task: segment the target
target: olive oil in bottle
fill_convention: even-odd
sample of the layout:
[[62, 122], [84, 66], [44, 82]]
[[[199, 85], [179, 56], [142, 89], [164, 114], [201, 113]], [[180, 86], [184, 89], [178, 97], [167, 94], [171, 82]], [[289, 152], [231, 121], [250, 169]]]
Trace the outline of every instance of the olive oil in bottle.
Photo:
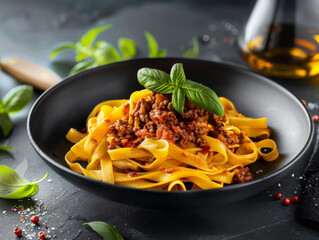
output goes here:
[[[301, 1], [295, 0], [258, 0], [248, 22], [244, 31], [239, 38], [239, 44], [241, 51], [243, 57], [251, 67], [262, 74], [274, 77], [289, 78], [306, 78], [313, 77], [319, 74], [319, 30], [319, 24], [314, 24], [308, 19], [315, 10], [314, 6], [318, 11], [315, 18], [319, 19], [319, 7], [312, 0]], [[309, 16], [301, 16], [303, 12], [307, 12]], [[303, 1], [303, 5], [299, 4]]]

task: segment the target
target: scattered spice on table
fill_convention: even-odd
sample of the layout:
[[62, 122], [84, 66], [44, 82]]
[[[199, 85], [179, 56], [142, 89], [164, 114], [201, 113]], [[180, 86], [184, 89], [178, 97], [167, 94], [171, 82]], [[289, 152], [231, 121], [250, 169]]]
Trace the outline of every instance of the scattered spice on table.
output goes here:
[[282, 194], [280, 193], [276, 193], [275, 198], [277, 199], [281, 199], [282, 198]]
[[290, 199], [286, 198], [285, 198], [283, 202], [285, 205], [290, 205]]
[[22, 229], [20, 228], [15, 228], [14, 230], [14, 234], [17, 236], [21, 236], [22, 234]]
[[[28, 198], [30, 199], [20, 200], [17, 202], [19, 203], [14, 205], [10, 208], [13, 215], [15, 213], [21, 218], [16, 220], [17, 225], [16, 223], [13, 227], [13, 234], [20, 237], [22, 239], [27, 239], [31, 240], [38, 239], [51, 239], [57, 237], [54, 233], [51, 237], [51, 234], [57, 229], [53, 227], [48, 227], [48, 220], [57, 214], [51, 213], [50, 215], [47, 210], [49, 210], [47, 206], [43, 204], [42, 200]], [[6, 216], [8, 215], [7, 211], [3, 211], [3, 215]], [[38, 224], [40, 220], [43, 224]]]
[[289, 199], [291, 200], [289, 201], [294, 202], [299, 202], [299, 197], [297, 196], [295, 196]]

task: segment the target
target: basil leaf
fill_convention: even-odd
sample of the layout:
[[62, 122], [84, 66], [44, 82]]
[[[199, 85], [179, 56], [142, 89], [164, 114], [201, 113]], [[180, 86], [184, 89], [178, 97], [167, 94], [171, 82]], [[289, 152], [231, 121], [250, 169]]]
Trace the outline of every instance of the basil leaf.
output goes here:
[[133, 57], [136, 56], [136, 45], [134, 41], [128, 38], [119, 38], [118, 41], [118, 47], [124, 59], [128, 59]]
[[12, 129], [12, 122], [8, 114], [9, 113], [4, 112], [0, 112], [0, 123], [3, 133], [3, 134], [5, 137], [9, 134]]
[[172, 82], [174, 86], [181, 86], [185, 83], [186, 79], [183, 67], [184, 66], [180, 63], [175, 63], [171, 69], [170, 76]]
[[90, 55], [89, 55], [85, 52], [79, 52], [81, 51], [77, 52], [76, 57], [75, 55], [75, 60], [76, 62], [80, 62], [87, 59], [91, 57]]
[[104, 222], [99, 221], [95, 221], [93, 222], [85, 223], [82, 225], [88, 225], [96, 232], [105, 240], [124, 240], [124, 239], [120, 234], [116, 228], [109, 224]]
[[167, 55], [167, 51], [164, 47], [164, 49], [160, 50], [157, 55], [157, 57], [165, 57]]
[[195, 82], [188, 80], [187, 79], [185, 83], [183, 86], [187, 98], [196, 105], [200, 107], [221, 117], [224, 115], [224, 109], [222, 104], [215, 92], [209, 88], [205, 86]]
[[52, 60], [62, 51], [71, 49], [75, 49], [75, 43], [71, 42], [63, 42], [55, 46], [51, 53], [49, 57], [50, 60]]
[[150, 32], [146, 31], [145, 32], [144, 34], [147, 40], [148, 44], [149, 53], [149, 57], [157, 57], [158, 55], [158, 44], [156, 40], [152, 34]]
[[93, 68], [98, 66], [96, 62], [93, 60], [89, 61], [87, 61], [78, 63], [72, 68], [69, 74], [69, 76], [70, 76], [82, 71]]
[[95, 40], [98, 36], [98, 35], [104, 31], [105, 31], [113, 27], [113, 24], [108, 24], [106, 25], [94, 28], [88, 31], [87, 33], [83, 35], [79, 41], [84, 47], [86, 47], [90, 48]]
[[152, 34], [147, 31], [145, 31], [144, 34], [147, 40], [148, 44], [149, 53], [149, 57], [155, 58], [158, 57], [165, 57], [167, 53], [167, 50], [165, 49], [163, 49], [159, 51], [159, 47], [157, 42], [155, 38]]
[[145, 31], [144, 34], [147, 40], [148, 48], [148, 56], [151, 57], [165, 57], [167, 53], [166, 49], [165, 48], [159, 51], [158, 43], [157, 42], [154, 36], [149, 32]]
[[5, 109], [4, 108], [2, 99], [0, 99], [0, 112], [5, 112]]
[[90, 57], [91, 57], [92, 53], [91, 49], [82, 45], [79, 41], [77, 44], [76, 42], [76, 50], [75, 48], [76, 52], [75, 61], [79, 62], [84, 60]]
[[6, 146], [0, 145], [0, 150], [6, 151], [8, 150], [12, 150], [15, 149], [9, 146]]
[[34, 195], [38, 192], [38, 188], [37, 184], [41, 182], [46, 178], [47, 178], [48, 174], [47, 174], [40, 180], [36, 182], [30, 182], [23, 178], [12, 169], [11, 168], [4, 165], [0, 165], [0, 196], [1, 198], [12, 199], [19, 199], [27, 197], [30, 197]]
[[185, 101], [185, 93], [183, 89], [178, 87], [177, 87], [173, 90], [172, 97], [172, 104], [174, 109], [181, 115], [183, 114], [184, 107]]
[[14, 113], [20, 111], [25, 105], [29, 103], [29, 102], [32, 98], [33, 94], [33, 89], [31, 86], [27, 85], [22, 85], [12, 89], [4, 96], [3, 101], [3, 106], [6, 112], [10, 113]]
[[147, 68], [143, 68], [138, 71], [137, 76], [139, 83], [145, 87], [147, 89], [156, 92], [165, 94], [172, 93], [173, 89], [173, 87], [171, 84], [169, 75], [163, 71], [155, 69]]
[[196, 58], [199, 54], [199, 46], [198, 39], [197, 37], [193, 37], [192, 42], [193, 40], [193, 47], [194, 48], [188, 49], [184, 52], [183, 57], [188, 58]]
[[105, 41], [99, 41], [94, 48], [93, 52], [95, 61], [96, 61], [99, 66], [118, 61], [122, 60], [118, 52], [114, 46], [109, 43]]

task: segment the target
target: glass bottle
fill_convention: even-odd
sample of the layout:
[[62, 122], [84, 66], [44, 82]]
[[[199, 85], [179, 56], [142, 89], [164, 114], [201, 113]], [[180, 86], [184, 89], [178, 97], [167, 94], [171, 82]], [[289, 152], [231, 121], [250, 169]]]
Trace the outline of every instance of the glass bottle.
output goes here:
[[250, 66], [262, 74], [274, 77], [289, 78], [307, 78], [319, 75], [319, 0], [257, 0], [244, 29], [241, 33], [238, 40], [239, 45], [243, 57]]

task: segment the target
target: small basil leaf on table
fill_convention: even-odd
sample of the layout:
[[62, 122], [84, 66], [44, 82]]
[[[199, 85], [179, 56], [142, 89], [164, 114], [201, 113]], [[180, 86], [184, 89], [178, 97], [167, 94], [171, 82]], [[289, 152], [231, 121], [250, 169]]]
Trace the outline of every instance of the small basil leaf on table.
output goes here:
[[34, 195], [38, 192], [38, 188], [37, 184], [41, 182], [46, 178], [47, 178], [48, 174], [45, 175], [42, 179], [38, 181], [30, 182], [23, 178], [12, 169], [9, 167], [4, 165], [0, 165], [0, 198], [13, 199], [19, 199], [27, 197], [30, 197]]
[[215, 92], [209, 88], [199, 83], [188, 80], [187, 79], [185, 83], [183, 86], [186, 96], [189, 100], [199, 107], [204, 109], [210, 112], [212, 112], [221, 117], [224, 115], [224, 109], [222, 104]]
[[178, 113], [182, 115], [183, 113], [185, 101], [185, 93], [183, 89], [178, 87], [177, 87], [173, 90], [172, 97], [172, 103], [173, 107]]
[[147, 68], [143, 68], [138, 71], [137, 76], [139, 83], [145, 87], [147, 89], [156, 92], [165, 94], [172, 93], [172, 92], [174, 88], [171, 84], [170, 76], [166, 73], [163, 71], [155, 69]]
[[186, 79], [183, 67], [184, 66], [180, 63], [175, 63], [171, 69], [170, 75], [171, 81], [174, 86], [181, 86], [185, 83]]
[[109, 224], [104, 222], [99, 221], [95, 221], [93, 222], [85, 223], [82, 225], [88, 225], [96, 232], [105, 240], [124, 240], [124, 239], [120, 234], [116, 228]]
[[136, 50], [136, 46], [135, 42], [131, 39], [127, 38], [119, 38], [118, 41], [118, 47], [124, 59], [128, 59], [133, 57], [136, 56], [137, 51]]
[[56, 46], [55, 46], [50, 55], [49, 59], [51, 60], [55, 59], [58, 54], [62, 51], [66, 50], [75, 49], [76, 47], [75, 43], [71, 42], [63, 42], [61, 43]]
[[27, 85], [22, 85], [12, 89], [4, 96], [3, 101], [3, 106], [4, 110], [8, 113], [15, 113], [21, 110], [25, 105], [29, 103], [29, 102], [32, 98], [33, 94], [33, 89], [31, 86]]
[[0, 125], [2, 129], [3, 133], [3, 134], [5, 137], [8, 136], [8, 135], [12, 129], [12, 122], [7, 112], [0, 112]]
[[6, 151], [8, 150], [12, 150], [15, 148], [8, 146], [0, 145], [0, 150]]

